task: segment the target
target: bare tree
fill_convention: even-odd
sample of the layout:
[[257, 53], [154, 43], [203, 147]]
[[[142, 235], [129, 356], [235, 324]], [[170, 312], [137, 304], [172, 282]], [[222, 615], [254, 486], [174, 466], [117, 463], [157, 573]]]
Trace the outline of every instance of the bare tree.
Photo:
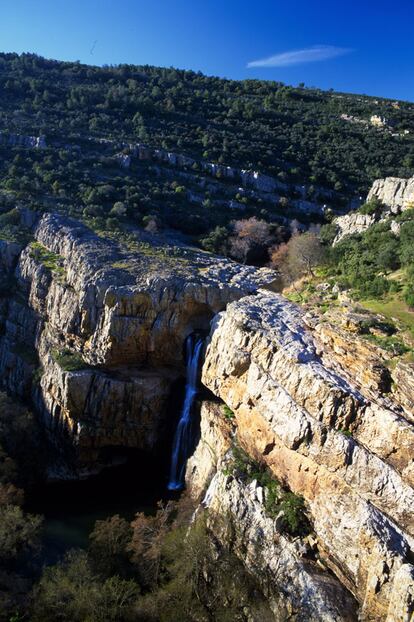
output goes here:
[[247, 261], [248, 256], [252, 251], [256, 251], [258, 255], [262, 254], [267, 254], [267, 249], [273, 238], [271, 232], [271, 227], [266, 221], [251, 217], [252, 218], [235, 221], [233, 224], [234, 235], [230, 237], [230, 252], [233, 257], [244, 263]]
[[295, 233], [287, 244], [282, 244], [274, 248], [271, 254], [271, 266], [280, 272], [286, 284], [291, 283], [302, 276], [306, 275], [313, 277], [315, 267], [324, 261], [324, 250], [317, 235], [313, 232], [309, 232], [302, 234]]
[[170, 528], [175, 505], [173, 501], [169, 501], [165, 504], [159, 501], [157, 511], [155, 516], [147, 516], [143, 513], [138, 513], [131, 524], [132, 530], [132, 538], [128, 548], [132, 560], [139, 568], [143, 578], [150, 583], [158, 583], [161, 561], [162, 544], [164, 539]]
[[287, 258], [289, 263], [291, 271], [297, 278], [305, 274], [312, 277], [314, 276], [314, 268], [322, 262], [324, 257], [324, 250], [317, 235], [312, 232], [308, 232], [301, 235], [294, 235], [288, 243], [289, 249]]

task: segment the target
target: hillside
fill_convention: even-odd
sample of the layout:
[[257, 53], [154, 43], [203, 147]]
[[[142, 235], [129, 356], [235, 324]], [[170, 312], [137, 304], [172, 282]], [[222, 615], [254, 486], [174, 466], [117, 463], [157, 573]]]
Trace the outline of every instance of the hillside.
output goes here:
[[1, 54], [0, 59], [0, 415], [0, 621], [66, 622], [412, 622], [414, 611], [414, 176], [414, 104], [257, 81], [231, 81], [173, 69], [126, 66], [100, 68], [46, 60], [33, 55]]
[[232, 81], [181, 70], [129, 65], [98, 67], [49, 60], [33, 55], [0, 54], [0, 187], [4, 210], [17, 199], [29, 206], [61, 212], [81, 218], [96, 228], [110, 229], [130, 223], [158, 228], [174, 228], [203, 238], [218, 226], [227, 226], [235, 218], [256, 216], [267, 221], [288, 226], [293, 218], [302, 222], [321, 221], [329, 208], [341, 213], [360, 203], [375, 178], [393, 175], [409, 177], [414, 171], [414, 104], [293, 86], [264, 81]]

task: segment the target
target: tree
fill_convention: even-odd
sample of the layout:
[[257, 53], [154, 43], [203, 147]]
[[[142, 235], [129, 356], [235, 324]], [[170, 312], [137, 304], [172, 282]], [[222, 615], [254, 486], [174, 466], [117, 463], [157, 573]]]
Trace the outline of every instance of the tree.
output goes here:
[[0, 559], [2, 563], [10, 563], [14, 565], [20, 561], [24, 557], [29, 554], [33, 555], [40, 550], [40, 531], [42, 523], [42, 518], [38, 516], [29, 514], [25, 515], [23, 511], [20, 507], [13, 505], [7, 505], [0, 508]]
[[268, 248], [273, 239], [270, 226], [266, 221], [251, 217], [252, 218], [239, 220], [233, 223], [233, 234], [230, 238], [230, 254], [236, 259], [245, 263], [249, 259], [253, 261], [257, 261], [261, 258], [267, 257], [268, 252]]
[[133, 580], [125, 580], [115, 576], [101, 582], [98, 576], [93, 573], [86, 553], [82, 551], [70, 551], [62, 562], [54, 566], [46, 567], [42, 577], [34, 592], [32, 619], [36, 622], [51, 620], [66, 622], [121, 622], [134, 619], [133, 615], [134, 607], [139, 594], [139, 587]]
[[127, 209], [124, 203], [120, 201], [116, 201], [118, 202], [115, 202], [111, 210], [110, 211], [110, 215], [120, 218], [126, 217], [125, 216], [127, 212]]
[[161, 566], [161, 554], [163, 541], [170, 528], [175, 505], [171, 500], [165, 504], [158, 502], [158, 509], [155, 516], [147, 516], [143, 513], [138, 513], [131, 524], [132, 532], [132, 537], [128, 549], [131, 554], [131, 559], [136, 565], [144, 583], [154, 584], [158, 583]]
[[294, 235], [288, 243], [289, 250], [288, 255], [288, 261], [291, 274], [298, 277], [303, 275], [314, 276], [314, 268], [322, 262], [324, 258], [324, 250], [317, 235], [310, 232], [298, 235]]
[[323, 262], [325, 255], [325, 250], [321, 245], [319, 237], [314, 232], [308, 232], [301, 234], [297, 233], [293, 235], [287, 244], [283, 244], [275, 248], [271, 256], [271, 265], [281, 273], [286, 283], [290, 283], [305, 275], [314, 277], [314, 268]]
[[210, 232], [206, 237], [201, 240], [202, 247], [206, 250], [210, 252], [219, 254], [226, 255], [228, 250], [228, 239], [229, 235], [226, 227], [218, 226]]
[[90, 539], [89, 552], [94, 568], [104, 575], [109, 576], [113, 574], [118, 574], [122, 575], [126, 573], [129, 562], [129, 556], [127, 550], [132, 534], [132, 529], [129, 523], [118, 515], [115, 515], [105, 520], [100, 520], [96, 522], [93, 530], [89, 537]]

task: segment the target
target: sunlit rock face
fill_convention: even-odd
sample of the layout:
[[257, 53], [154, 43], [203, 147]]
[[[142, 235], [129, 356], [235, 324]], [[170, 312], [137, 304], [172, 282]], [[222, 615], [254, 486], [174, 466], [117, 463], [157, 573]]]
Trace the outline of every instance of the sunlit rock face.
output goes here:
[[[414, 534], [412, 472], [414, 433], [408, 414], [400, 404], [373, 392], [370, 377], [359, 373], [357, 382], [353, 381], [354, 371], [350, 365], [348, 353], [338, 328], [304, 319], [302, 310], [278, 295], [263, 291], [228, 306], [226, 311], [218, 315], [213, 326], [202, 375], [204, 384], [234, 411], [238, 437], [248, 453], [266, 464], [276, 477], [305, 498], [311, 514], [321, 557], [359, 602], [362, 619], [385, 620], [401, 568], [410, 563], [412, 540]], [[372, 367], [374, 353], [354, 347], [355, 371], [365, 363]]]
[[77, 446], [81, 465], [93, 467], [100, 449], [110, 446], [133, 447], [151, 450], [159, 438], [163, 427], [171, 384], [184, 372], [183, 342], [195, 330], [208, 331], [211, 318], [229, 303], [262, 286], [274, 287], [278, 278], [274, 271], [240, 266], [234, 262], [192, 249], [159, 242], [159, 238], [128, 236], [121, 240], [103, 238], [80, 223], [55, 214], [46, 214], [33, 227], [33, 241], [24, 248], [12, 243], [0, 245], [0, 260], [15, 284], [2, 300], [1, 310], [3, 333], [0, 342], [0, 375], [2, 384], [11, 392], [25, 397], [32, 396], [45, 421], [52, 431], [64, 428], [72, 442]]
[[215, 402], [207, 401], [203, 401], [200, 408], [200, 437], [193, 454], [187, 462], [186, 477], [187, 487], [192, 498], [197, 501], [201, 500], [212, 479], [216, 473], [225, 463], [224, 459], [232, 443], [232, 430], [230, 424], [223, 415], [223, 411], [222, 404]]
[[365, 231], [379, 219], [374, 215], [367, 215], [356, 212], [350, 212], [350, 213], [340, 217], [335, 220], [335, 223], [337, 227], [337, 232], [334, 241], [334, 245], [341, 241], [345, 236], [361, 233]]
[[[183, 341], [195, 331], [210, 332], [201, 381], [214, 395], [201, 405], [200, 441], [187, 464], [186, 477], [190, 495], [208, 509], [211, 533], [224, 544], [227, 537], [221, 518], [226, 517], [235, 535], [231, 544], [250, 572], [270, 579], [269, 596], [277, 622], [287, 619], [345, 621], [356, 619], [395, 622], [408, 619], [413, 605], [413, 453], [414, 445], [412, 364], [405, 362], [390, 370], [384, 352], [361, 339], [349, 329], [355, 318], [348, 317], [348, 328], [332, 313], [321, 316], [303, 311], [273, 291], [278, 289], [277, 275], [271, 270], [257, 270], [187, 247], [164, 242], [143, 233], [120, 240], [103, 238], [82, 224], [48, 213], [33, 224], [33, 241], [27, 245], [0, 242], [1, 289], [0, 308], [0, 377], [2, 385], [14, 394], [31, 399], [51, 436], [70, 443], [72, 476], [79, 477], [102, 468], [105, 450], [137, 448], [152, 453], [168, 427], [167, 408], [175, 380], [184, 376]], [[284, 536], [263, 509], [264, 490], [256, 483], [244, 484], [227, 472], [227, 462], [235, 437], [251, 458], [263, 463], [288, 489], [304, 497], [314, 533], [311, 541]], [[233, 411], [225, 417], [224, 403]]]
[[393, 214], [397, 214], [404, 210], [414, 206], [414, 176], [408, 179], [393, 177], [375, 180], [366, 200], [369, 201], [374, 198], [379, 199], [382, 203], [390, 209]]
[[[358, 212], [351, 212], [343, 216], [339, 217], [334, 221], [337, 228], [337, 233], [333, 244], [336, 244], [346, 236], [364, 232], [374, 223], [399, 214], [407, 209], [414, 208], [414, 177], [408, 179], [389, 177], [388, 178], [375, 180], [367, 196], [367, 202], [377, 198], [386, 208], [382, 213], [370, 214], [362, 214]], [[399, 223], [393, 221], [391, 224], [391, 229], [395, 235], [399, 235]]]
[[337, 621], [350, 622], [356, 619], [357, 602], [335, 576], [315, 560], [313, 550], [316, 542], [312, 536], [290, 538], [281, 532], [276, 521], [266, 514], [264, 503], [265, 491], [256, 481], [246, 484], [229, 474], [229, 456], [236, 431], [233, 420], [225, 417], [222, 403], [204, 401], [201, 406], [200, 439], [193, 455], [188, 462], [186, 477], [189, 494], [197, 501], [203, 500], [200, 507], [208, 510], [208, 526], [214, 538], [219, 540], [223, 546], [228, 547], [243, 561], [249, 571], [258, 581], [267, 597], [276, 622], [282, 622], [288, 619], [300, 621]]

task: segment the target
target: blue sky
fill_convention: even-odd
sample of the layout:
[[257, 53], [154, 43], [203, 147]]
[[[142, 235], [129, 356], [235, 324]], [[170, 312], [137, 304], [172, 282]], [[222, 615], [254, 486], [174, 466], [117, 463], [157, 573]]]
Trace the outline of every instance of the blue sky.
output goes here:
[[279, 80], [289, 84], [303, 82], [309, 86], [404, 99], [414, 101], [414, 0], [330, 0], [283, 0], [0, 0], [0, 51], [30, 51], [51, 58], [97, 64], [135, 63], [189, 68], [209, 74], [233, 78], [258, 78]]

